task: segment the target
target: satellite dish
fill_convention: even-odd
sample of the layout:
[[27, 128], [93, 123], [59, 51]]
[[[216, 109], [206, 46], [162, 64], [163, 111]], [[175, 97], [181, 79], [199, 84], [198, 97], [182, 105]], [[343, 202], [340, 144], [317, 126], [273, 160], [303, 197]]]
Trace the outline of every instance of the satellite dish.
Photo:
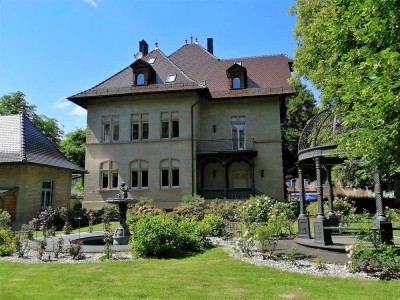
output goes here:
[[136, 59], [141, 59], [143, 57], [143, 53], [141, 52], [136, 53], [134, 56]]

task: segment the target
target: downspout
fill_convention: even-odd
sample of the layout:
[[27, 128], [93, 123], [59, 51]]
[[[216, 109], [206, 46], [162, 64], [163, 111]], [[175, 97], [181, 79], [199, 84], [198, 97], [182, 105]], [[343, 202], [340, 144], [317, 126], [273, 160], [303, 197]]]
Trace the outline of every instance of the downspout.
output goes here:
[[208, 96], [211, 94], [209, 93], [211, 92], [207, 91], [207, 94], [202, 97], [197, 101], [193, 104], [191, 106], [191, 162], [192, 184], [192, 195], [195, 194], [194, 187], [194, 181], [195, 180], [194, 171], [194, 147], [194, 106], [198, 104], [199, 102], [203, 100]]

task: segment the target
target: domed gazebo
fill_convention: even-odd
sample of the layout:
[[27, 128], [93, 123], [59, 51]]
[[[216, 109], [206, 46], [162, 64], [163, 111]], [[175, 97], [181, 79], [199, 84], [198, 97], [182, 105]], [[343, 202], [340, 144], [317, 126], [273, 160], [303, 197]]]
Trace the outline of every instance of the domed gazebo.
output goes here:
[[[298, 162], [297, 162], [300, 185], [300, 213], [298, 218], [299, 238], [307, 239], [311, 239], [310, 230], [309, 219], [306, 213], [304, 200], [305, 196], [303, 170], [306, 165], [311, 165], [315, 166], [316, 178], [316, 184], [318, 204], [318, 214], [314, 222], [314, 243], [322, 245], [333, 245], [331, 234], [332, 230], [338, 229], [338, 218], [333, 209], [333, 187], [331, 177], [331, 170], [333, 165], [340, 164], [344, 161], [338, 154], [333, 152], [337, 147], [335, 140], [337, 134], [347, 130], [336, 117], [329, 108], [320, 112], [311, 119], [306, 125], [299, 140], [298, 149]], [[377, 172], [374, 176], [374, 187], [376, 203], [376, 214], [374, 220], [374, 225], [382, 232], [381, 237], [382, 241], [389, 242], [393, 239], [392, 227], [391, 223], [387, 221], [383, 209], [380, 177]], [[324, 169], [328, 185], [328, 211], [326, 217], [324, 213], [323, 200], [322, 175], [323, 169]]]

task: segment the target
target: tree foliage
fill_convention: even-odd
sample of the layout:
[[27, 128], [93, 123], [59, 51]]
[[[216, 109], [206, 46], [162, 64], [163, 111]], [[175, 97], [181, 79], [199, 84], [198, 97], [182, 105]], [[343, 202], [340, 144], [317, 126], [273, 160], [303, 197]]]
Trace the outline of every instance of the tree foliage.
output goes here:
[[297, 178], [297, 170], [296, 166], [298, 149], [298, 144], [302, 131], [308, 120], [312, 118], [317, 112], [316, 102], [312, 93], [299, 79], [292, 79], [291, 82], [292, 86], [296, 89], [296, 95], [286, 98], [286, 115], [284, 124], [282, 129], [283, 147], [283, 156], [284, 174], [286, 179]]
[[364, 170], [371, 172], [376, 168], [383, 173], [394, 175], [400, 173], [400, 5], [400, 0], [296, 0], [296, 4], [291, 9], [291, 13], [298, 16], [294, 33], [297, 44], [295, 55], [295, 75], [304, 77], [309, 80], [322, 91], [321, 101], [326, 106], [330, 106], [345, 126], [351, 130], [337, 135], [338, 151], [344, 151], [349, 159], [360, 159]]
[[58, 145], [63, 135], [63, 131], [59, 128], [58, 123], [56, 119], [50, 118], [44, 115], [39, 115], [36, 113], [37, 105], [30, 105], [25, 99], [25, 94], [19, 91], [5, 95], [0, 98], [0, 114], [13, 114], [22, 113], [26, 115], [35, 125], [38, 129], [42, 131], [52, 142]]
[[83, 129], [77, 129], [74, 131], [70, 132], [65, 135], [65, 139], [62, 140], [60, 144], [60, 149], [63, 154], [69, 159], [84, 169], [85, 161], [85, 153], [86, 131]]

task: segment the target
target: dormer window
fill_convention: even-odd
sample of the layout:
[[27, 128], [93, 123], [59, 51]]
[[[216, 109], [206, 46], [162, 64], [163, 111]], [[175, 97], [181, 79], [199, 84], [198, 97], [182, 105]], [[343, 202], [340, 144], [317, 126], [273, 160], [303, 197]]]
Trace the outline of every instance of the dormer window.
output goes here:
[[150, 64], [154, 64], [155, 63], [156, 57], [150, 57], [147, 62]]
[[144, 85], [145, 83], [145, 77], [143, 73], [138, 73], [136, 79], [136, 84], [137, 86]]
[[239, 77], [236, 77], [232, 79], [232, 89], [240, 89], [241, 87], [241, 81]]
[[153, 81], [154, 81], [154, 78], [155, 72], [153, 68], [148, 62], [142, 60], [142, 59], [138, 59], [129, 67], [131, 67], [133, 74], [133, 86], [140, 86], [147, 85]]
[[229, 80], [228, 82], [230, 90], [231, 89], [242, 89], [247, 88], [247, 69], [241, 65], [243, 63], [239, 61], [236, 61], [231, 67], [226, 70], [226, 73]]
[[175, 82], [177, 75], [175, 74], [169, 74], [167, 78], [166, 83], [170, 83]]

